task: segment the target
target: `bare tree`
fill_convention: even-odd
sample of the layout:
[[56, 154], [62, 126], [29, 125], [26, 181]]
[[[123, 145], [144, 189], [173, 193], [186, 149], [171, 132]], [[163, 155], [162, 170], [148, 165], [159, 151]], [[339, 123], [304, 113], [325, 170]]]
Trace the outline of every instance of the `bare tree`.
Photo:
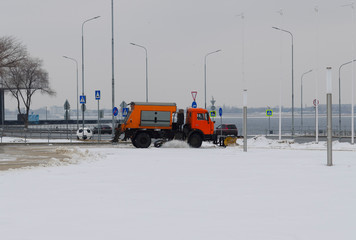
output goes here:
[[18, 62], [22, 60], [27, 56], [27, 52], [25, 47], [13, 37], [0, 37], [0, 77], [2, 76], [5, 69], [9, 67], [14, 67]]
[[17, 101], [17, 105], [18, 113], [21, 114], [21, 108], [23, 105], [26, 111], [22, 114], [23, 118], [24, 124], [27, 129], [28, 125], [28, 117], [31, 105], [33, 95], [39, 91], [43, 94], [54, 95], [55, 93], [49, 86], [49, 81], [48, 74], [42, 67], [42, 62], [40, 59], [27, 57], [16, 63], [15, 66], [11, 66], [7, 68], [3, 71], [3, 82], [6, 88], [10, 91], [12, 95]]

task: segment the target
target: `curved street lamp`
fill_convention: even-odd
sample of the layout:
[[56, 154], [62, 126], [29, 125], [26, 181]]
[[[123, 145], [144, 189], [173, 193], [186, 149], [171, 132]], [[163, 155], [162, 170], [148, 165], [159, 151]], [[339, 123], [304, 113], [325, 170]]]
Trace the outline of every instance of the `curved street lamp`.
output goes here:
[[[97, 16], [86, 20], [82, 23], [82, 93], [83, 97], [85, 95], [84, 92], [84, 27], [85, 23], [89, 22], [90, 21], [94, 20], [100, 17], [101, 16]], [[83, 134], [84, 136], [84, 112], [85, 104], [86, 103], [82, 104], [82, 120]]]
[[77, 111], [77, 129], [79, 129], [79, 105], [78, 100], [79, 102], [78, 84], [78, 63], [76, 59], [70, 57], [64, 56], [63, 56], [64, 58], [74, 61], [76, 65], [76, 95]]
[[[354, 66], [353, 61], [351, 61], [353, 66], [352, 65], [352, 70], [351, 89], [351, 143], [353, 146], [354, 142]], [[355, 2], [351, 2], [351, 3], [344, 5], [340, 6], [343, 7], [351, 7], [352, 11], [352, 20], [353, 28], [355, 28]], [[352, 50], [353, 58], [355, 55], [355, 35], [353, 32]]]
[[205, 109], [207, 109], [206, 102], [206, 77], [207, 73], [205, 72], [207, 72], [206, 63], [207, 56], [208, 56], [215, 53], [222, 51], [220, 48], [219, 50], [218, 50], [211, 52], [210, 52], [205, 55], [204, 62], [204, 88], [205, 104]]
[[341, 71], [342, 67], [346, 65], [356, 61], [356, 59], [352, 60], [354, 61], [350, 61], [340, 65], [339, 70], [339, 138], [341, 138]]
[[148, 55], [146, 47], [144, 47], [144, 46], [133, 43], [130, 43], [131, 45], [139, 47], [144, 49], [146, 54], [146, 102], [148, 102]]
[[313, 71], [312, 69], [302, 74], [301, 79], [301, 133], [302, 135], [303, 127], [303, 79], [304, 75], [305, 75]]
[[276, 27], [272, 27], [273, 29], [288, 33], [291, 37], [291, 48], [292, 54], [291, 52], [292, 64], [292, 138], [294, 135], [294, 38], [293, 34], [289, 31]]

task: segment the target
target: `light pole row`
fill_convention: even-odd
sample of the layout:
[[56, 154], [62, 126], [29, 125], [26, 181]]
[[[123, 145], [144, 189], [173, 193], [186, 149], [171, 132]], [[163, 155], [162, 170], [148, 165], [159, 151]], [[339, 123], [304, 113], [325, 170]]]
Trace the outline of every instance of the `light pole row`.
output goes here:
[[301, 79], [301, 133], [302, 135], [303, 127], [303, 79], [304, 75], [305, 75], [313, 71], [312, 69], [302, 74]]
[[341, 71], [342, 67], [351, 63], [355, 61], [356, 61], [356, 59], [352, 61], [350, 61], [340, 65], [339, 70], [339, 139], [341, 136]]
[[204, 91], [205, 105], [205, 109], [207, 109], [206, 100], [206, 83], [207, 69], [206, 64], [207, 66], [206, 62], [207, 64], [207, 60], [206, 60], [209, 55], [222, 51], [220, 48], [219, 50], [218, 50], [211, 52], [207, 53], [204, 58]]
[[76, 59], [70, 57], [64, 56], [63, 57], [65, 58], [75, 62], [76, 66], [76, 97], [77, 101], [76, 99], [77, 109], [77, 129], [79, 129], [79, 100], [78, 85], [79, 85], [78, 80], [78, 63]]
[[288, 33], [291, 37], [291, 55], [292, 73], [292, 137], [294, 137], [294, 38], [293, 34], [289, 31], [276, 27], [272, 27], [273, 29]]
[[148, 102], [148, 57], [147, 48], [141, 45], [134, 43], [130, 43], [131, 45], [139, 47], [144, 49], [146, 54], [146, 102]]
[[[85, 96], [84, 85], [84, 52], [84, 27], [85, 23], [86, 23], [93, 20], [97, 19], [101, 16], [97, 16], [86, 20], [82, 23], [82, 96]], [[84, 119], [85, 119], [84, 115], [85, 107], [85, 103], [83, 103], [82, 106], [82, 120], [83, 136], [84, 134]]]

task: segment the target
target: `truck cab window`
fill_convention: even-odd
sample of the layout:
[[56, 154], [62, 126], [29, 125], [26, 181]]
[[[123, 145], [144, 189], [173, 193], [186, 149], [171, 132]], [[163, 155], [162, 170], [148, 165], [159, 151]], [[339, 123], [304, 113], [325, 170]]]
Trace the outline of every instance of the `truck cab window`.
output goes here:
[[205, 120], [209, 121], [209, 114], [207, 113], [205, 113]]
[[197, 113], [197, 120], [204, 120], [204, 115], [201, 113]]

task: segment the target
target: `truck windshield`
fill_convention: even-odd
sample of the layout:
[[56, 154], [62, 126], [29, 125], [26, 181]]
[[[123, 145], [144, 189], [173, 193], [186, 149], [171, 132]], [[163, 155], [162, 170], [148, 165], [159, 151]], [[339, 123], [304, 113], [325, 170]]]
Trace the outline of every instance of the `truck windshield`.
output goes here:
[[197, 120], [204, 120], [209, 121], [209, 117], [208, 113], [203, 114], [205, 113], [198, 113], [197, 116]]

